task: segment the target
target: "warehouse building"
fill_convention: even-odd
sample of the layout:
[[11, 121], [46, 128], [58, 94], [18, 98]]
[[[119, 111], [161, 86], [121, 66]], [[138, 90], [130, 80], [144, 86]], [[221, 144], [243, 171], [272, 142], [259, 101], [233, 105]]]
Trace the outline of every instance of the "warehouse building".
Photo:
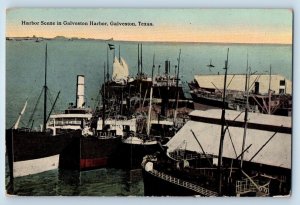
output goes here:
[[[279, 75], [257, 74], [250, 76], [249, 86], [250, 88], [250, 92], [258, 94], [267, 94], [270, 88], [276, 94], [292, 94], [292, 84], [291, 80], [287, 79], [283, 76]], [[195, 75], [195, 80], [201, 88], [214, 89], [219, 90], [223, 90], [224, 84], [224, 75], [214, 74], [216, 75]], [[245, 75], [237, 74], [231, 74], [227, 76], [227, 90], [245, 91], [245, 87], [246, 77]]]

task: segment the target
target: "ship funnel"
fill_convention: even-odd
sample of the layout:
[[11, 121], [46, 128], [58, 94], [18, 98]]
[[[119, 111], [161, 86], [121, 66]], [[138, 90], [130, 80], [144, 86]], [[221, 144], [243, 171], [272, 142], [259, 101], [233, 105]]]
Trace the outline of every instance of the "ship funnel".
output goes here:
[[84, 75], [78, 75], [77, 78], [77, 83], [76, 100], [76, 108], [84, 108], [85, 104], [84, 95]]
[[165, 62], [165, 74], [169, 74], [170, 72], [170, 62], [171, 61], [167, 60]]

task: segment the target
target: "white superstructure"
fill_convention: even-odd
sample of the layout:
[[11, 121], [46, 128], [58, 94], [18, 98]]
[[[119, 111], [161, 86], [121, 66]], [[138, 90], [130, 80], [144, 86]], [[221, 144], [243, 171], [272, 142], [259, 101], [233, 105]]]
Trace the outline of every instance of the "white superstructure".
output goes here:
[[76, 99], [76, 104], [75, 106], [71, 106], [62, 113], [49, 115], [51, 116], [50, 117], [47, 123], [47, 129], [51, 129], [53, 133], [53, 135], [56, 135], [59, 131], [68, 130], [76, 130], [81, 129], [91, 120], [92, 116], [92, 110], [88, 108], [85, 108], [85, 94], [84, 96], [85, 79], [84, 75], [78, 75], [77, 78]]

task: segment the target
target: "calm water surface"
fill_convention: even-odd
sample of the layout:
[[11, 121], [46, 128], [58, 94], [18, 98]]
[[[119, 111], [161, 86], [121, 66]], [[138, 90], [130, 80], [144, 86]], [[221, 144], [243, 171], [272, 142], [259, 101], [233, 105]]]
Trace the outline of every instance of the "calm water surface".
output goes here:
[[[81, 172], [68, 170], [53, 170], [29, 176], [14, 178], [14, 194], [22, 196], [144, 196], [144, 190], [143, 181], [140, 172], [135, 174], [135, 177], [130, 177], [130, 171], [110, 168], [104, 168], [95, 170]], [[7, 183], [8, 181], [8, 177], [6, 177]]]

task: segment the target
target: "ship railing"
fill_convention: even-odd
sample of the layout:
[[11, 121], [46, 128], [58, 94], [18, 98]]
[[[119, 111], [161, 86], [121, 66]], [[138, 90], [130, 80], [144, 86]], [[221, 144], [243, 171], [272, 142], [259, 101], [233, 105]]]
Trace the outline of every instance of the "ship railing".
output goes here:
[[56, 121], [55, 124], [56, 126], [61, 125], [79, 125], [83, 122], [79, 121]]
[[218, 196], [217, 192], [212, 191], [195, 184], [188, 182], [183, 180], [166, 174], [153, 169], [154, 170], [152, 170], [148, 172], [162, 179], [172, 183], [186, 188], [194, 191], [198, 193], [203, 196]]
[[178, 152], [175, 151], [175, 152], [170, 153], [170, 156], [175, 159], [178, 160], [183, 160], [181, 159], [187, 160], [191, 160], [198, 159], [207, 158], [205, 157], [213, 158], [213, 156], [211, 155], [206, 155], [198, 153], [185, 154], [185, 151], [183, 150], [178, 150]]
[[178, 155], [174, 155], [172, 156], [171, 154], [171, 157], [177, 160], [183, 160], [181, 159], [188, 160], [199, 159], [199, 156], [197, 155], [188, 154], [190, 155], [182, 156]]
[[[157, 87], [163, 87], [168, 86], [173, 87], [171, 86], [176, 86], [177, 81], [176, 83], [176, 81], [171, 81], [167, 82], [167, 80], [163, 81], [160, 81], [155, 83], [154, 86]], [[181, 82], [180, 83], [179, 81], [178, 86], [181, 86]]]
[[264, 186], [259, 186], [258, 189], [256, 185], [255, 187], [255, 183], [257, 186], [259, 183], [259, 181], [257, 180], [252, 180], [252, 183], [249, 179], [246, 179], [242, 180], [237, 180], [236, 183], [236, 194], [238, 195], [245, 194], [251, 192], [260, 192], [260, 195], [268, 196], [269, 194], [269, 184], [267, 184]]

